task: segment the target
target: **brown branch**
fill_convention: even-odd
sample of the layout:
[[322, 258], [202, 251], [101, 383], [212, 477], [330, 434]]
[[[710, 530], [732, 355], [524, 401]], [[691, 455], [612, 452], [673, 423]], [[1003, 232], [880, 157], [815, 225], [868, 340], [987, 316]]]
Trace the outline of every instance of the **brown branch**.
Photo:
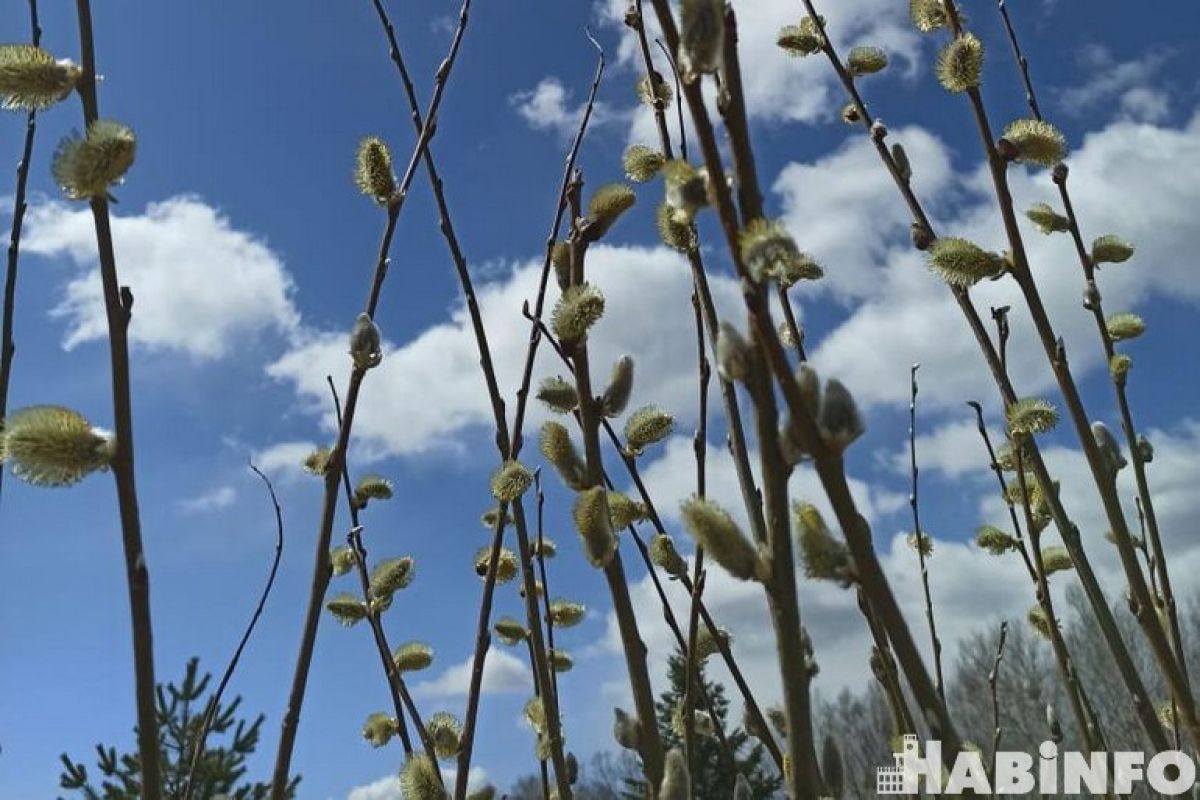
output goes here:
[[[7, 266], [4, 290], [2, 332], [0, 340], [0, 423], [7, 417], [7, 403], [12, 364], [15, 353], [14, 332], [15, 295], [19, 264], [20, 242], [24, 218], [27, 208], [26, 193], [37, 123], [37, 111], [32, 109], [28, 113], [22, 155], [17, 168], [17, 180], [13, 203], [13, 213], [7, 257]], [[29, 0], [31, 31], [31, 43], [36, 47], [40, 45], [41, 33], [36, 0]], [[0, 463], [0, 489], [3, 485], [4, 467]]]
[[[657, 795], [664, 776], [664, 751], [657, 725], [656, 707], [647, 664], [647, 651], [641, 636], [629, 589], [622, 558], [618, 547], [603, 568], [620, 634], [639, 728], [638, 747], [649, 789]], [[601, 414], [591, 380], [587, 334], [573, 344], [568, 353], [573, 364], [578, 401], [579, 420], [583, 435], [587, 473], [586, 484], [591, 487], [603, 486], [603, 462], [599, 436]], [[583, 227], [581, 205], [582, 178], [578, 170], [567, 195], [573, 221], [568, 239], [571, 268], [571, 284], [576, 287], [584, 283], [586, 254], [589, 240]]]
[[276, 526], [276, 547], [268, 577], [253, 613], [213, 695], [209, 699], [195, 743], [182, 794], [183, 800], [190, 800], [197, 770], [204, 753], [206, 739], [218, 709], [220, 700], [238, 665], [241, 656], [260, 618], [275, 581], [283, 549], [284, 527], [281, 507], [270, 479], [251, 462], [248, 467], [264, 482], [274, 511]]
[[[388, 686], [397, 720], [397, 732], [406, 756], [411, 756], [413, 748], [405, 717], [406, 708], [411, 717], [426, 754], [436, 764], [437, 759], [434, 747], [400, 672], [396, 667], [391, 646], [382, 625], [381, 612], [372, 601], [368, 566], [368, 555], [361, 536], [363, 528], [359, 515], [360, 507], [355, 501], [355, 494], [351, 486], [348, 458], [342, 460], [341, 481], [351, 525], [347, 535], [347, 544], [354, 553], [355, 569], [360, 581], [363, 602], [367, 610], [367, 619]], [[326, 377], [334, 408], [336, 421], [340, 428], [343, 422], [342, 405], [331, 375]]]
[[[534, 470], [536, 561], [540, 578], [542, 603], [545, 614], [547, 652], [555, 652], [554, 623], [551, 611], [551, 593], [545, 554], [544, 515], [545, 498], [541, 484], [541, 468]], [[550, 785], [547, 760], [543, 758], [538, 761], [544, 800], [550, 800]], [[538, 680], [537, 660], [533, 648], [532, 639], [526, 638], [529, 645], [530, 665], [534, 675], [535, 695], [543, 696]], [[557, 672], [550, 663], [549, 679], [550, 683], [549, 691], [558, 697]]]
[[[432, 152], [427, 150], [423, 157], [439, 213], [440, 229], [448, 245], [465, 298], [495, 421], [496, 444], [502, 461], [516, 459], [520, 438], [518, 423], [514, 437], [509, 436], [503, 398], [500, 393], [488, 342], [467, 262], [458, 242], [445, 196], [443, 183], [438, 173]], [[567, 779], [556, 693], [553, 689], [553, 677], [542, 635], [537, 594], [523, 504], [519, 498], [513, 503], [513, 518], [517, 534], [535, 667], [546, 711], [551, 753], [560, 795], [569, 799], [571, 790]], [[494, 585], [494, 574], [504, 527], [502, 509], [496, 528], [477, 637], [467, 715], [454, 796], [460, 800], [465, 797], [484, 665], [490, 637], [487, 631]], [[390, 54], [403, 83], [414, 125], [422, 126], [419, 105], [389, 18], [380, 0], [372, 1], [389, 41]], [[601, 50], [600, 62], [590, 98], [569, 161], [573, 162], [594, 105], [594, 98], [604, 66]], [[539, 312], [543, 301], [547, 273], [544, 267], [538, 300]], [[535, 343], [531, 343], [526, 375], [530, 374]], [[521, 396], [518, 407], [518, 419], [523, 414], [524, 402]], [[559, 223], [557, 218], [554, 227], [556, 237]], [[561, 215], [562, 195], [557, 213]], [[528, 389], [527, 379], [522, 391]], [[553, 237], [547, 252], [547, 262]]]
[[[1148, 737], [1161, 749], [1165, 748], [1166, 740], [1156, 719], [1152, 703], [1113, 616], [1106, 597], [1083, 549], [1079, 533], [1056, 494], [1050, 493], [1047, 498], [1054, 523], [1076, 566], [1076, 570], [1102, 633], [1134, 702], [1141, 723]], [[842, 63], [828, 36], [824, 36], [826, 56], [859, 114], [863, 129], [867, 131], [879, 156], [914, 218], [914, 230], [931, 239], [937, 238], [932, 224], [886, 145], [851, 76]], [[1003, 364], [966, 290], [951, 286], [951, 292], [978, 344], [1006, 406], [1016, 401], [1017, 396]], [[1040, 484], [1051, 485], [1052, 481], [1036, 442], [1029, 442], [1031, 469]], [[812, 0], [801, 0], [811, 17], [820, 20]]]
[[[366, 373], [364, 369], [357, 367], [352, 371], [345, 399], [344, 421], [339, 430], [338, 441], [330, 455], [325, 478], [324, 497], [317, 539], [312, 583], [303, 632], [273, 774], [271, 800], [281, 800], [289, 769], [325, 592], [330, 579], [329, 550], [336, 505], [339, 475], [348, 444], [361, 385]], [[395, 199], [388, 205], [388, 221], [366, 303], [366, 314], [374, 317], [389, 264], [388, 254], [398, 215], [402, 209], [417, 168], [435, 133], [437, 114], [466, 30], [471, 0], [463, 0], [457, 27], [447, 55], [438, 68], [427, 112]]]
[[1002, 737], [1002, 731], [998, 690], [998, 684], [999, 670], [1003, 656], [1008, 630], [1008, 624], [1005, 620], [1000, 626], [997, 647], [992, 667], [988, 674], [988, 682], [991, 699], [993, 728], [992, 749], [990, 756], [990, 768], [989, 773], [993, 778], [993, 792], [991, 796], [995, 797], [994, 780], [996, 773], [996, 760]]
[[[1154, 586], [1156, 571], [1160, 585], [1174, 651], [1184, 685], [1190, 687], [1188, 669], [1175, 597], [1173, 592], [1141, 449], [1138, 445], [1138, 433], [1131, 412], [1125, 380], [1114, 378], [1113, 385], [1138, 492], [1139, 515], [1144, 514], [1146, 537], [1154, 552], [1154, 559], [1148, 570], [1151, 583], [1152, 599], [1157, 600], [1158, 594]], [[1116, 355], [1114, 342], [1108, 330], [1100, 292], [1095, 279], [1095, 266], [1085, 246], [1068, 186], [1068, 170], [1065, 164], [1055, 166], [1053, 174], [1067, 218], [1069, 230], [1085, 280], [1088, 299], [1084, 306], [1092, 313], [1107, 363]], [[1028, 60], [1022, 51], [1004, 0], [999, 0], [998, 4], [1014, 58], [1018, 66], [1026, 93], [1027, 103], [1035, 119], [1043, 119], [1030, 76]]]
[[916, 402], [918, 391], [917, 372], [920, 364], [913, 364], [910, 373], [910, 384], [911, 388], [909, 414], [910, 418], [909, 436], [911, 488], [909, 499], [912, 516], [923, 589], [926, 613], [932, 646], [937, 693], [945, 703], [945, 688], [941, 659], [942, 646], [937, 632], [925, 550], [926, 535], [921, 527], [919, 511], [918, 478], [919, 472], [916, 451]]
[[[986, 158], [1012, 259], [1011, 272], [1022, 294], [1090, 470], [1109, 524], [1113, 532], [1132, 599], [1131, 606], [1173, 697], [1179, 705], [1194, 746], [1200, 747], [1200, 722], [1192, 694], [1175, 653], [1158, 618], [1136, 555], [1115, 485], [1115, 478], [1108, 470], [1090, 429], [1090, 423], [1068, 363], [1064, 343], [1056, 334], [1037, 287], [1019, 228], [1007, 177], [1007, 163], [998, 150], [979, 88], [970, 88], [967, 93]], [[945, 5], [950, 26], [955, 35], [961, 35], [964, 29], [955, 2], [948, 0]]]
[[[695, 784], [698, 766], [695, 745], [695, 721], [693, 710], [697, 685], [702, 685], [697, 649], [700, 609], [705, 579], [703, 547], [697, 545], [694, 557], [687, 644], [684, 650], [686, 676], [683, 700], [684, 741], [689, 771]], [[703, 316], [698, 292], [694, 290], [692, 297], [698, 366], [698, 426], [693, 438], [693, 446], [696, 465], [696, 493], [699, 498], [706, 495], [706, 473], [708, 390], [711, 369], [705, 350]], [[713, 721], [718, 729], [721, 723], [714, 714]]]
[[[163, 780], [158, 736], [149, 576], [142, 539], [135, 472], [128, 330], [133, 298], [127, 287], [120, 286], [113, 244], [107, 196], [101, 195], [90, 200], [97, 242], [98, 256], [108, 331], [112, 381], [112, 395], [116, 449], [110, 465], [115, 479], [119, 509], [131, 614], [137, 714], [138, 747], [143, 779], [142, 800], [161, 800]], [[82, 68], [78, 86], [86, 129], [99, 118], [96, 84], [97, 80], [93, 27], [90, 0], [76, 0]]]

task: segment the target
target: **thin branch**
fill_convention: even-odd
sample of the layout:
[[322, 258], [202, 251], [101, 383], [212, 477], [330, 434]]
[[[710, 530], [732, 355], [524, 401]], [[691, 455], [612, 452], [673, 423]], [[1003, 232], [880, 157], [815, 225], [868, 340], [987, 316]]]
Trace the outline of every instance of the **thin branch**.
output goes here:
[[[128, 333], [133, 297], [128, 288], [120, 286], [113, 243], [107, 196], [101, 194], [90, 201], [95, 230], [109, 341], [116, 450], [110, 465], [115, 479], [120, 516], [131, 617], [137, 714], [138, 748], [143, 777], [142, 800], [163, 800], [161, 756], [158, 737], [149, 574], [143, 544], [136, 486]], [[81, 75], [77, 85], [82, 104], [85, 129], [99, 118], [95, 49], [90, 0], [76, 0], [80, 39]]]
[[[349, 472], [348, 457], [342, 460], [341, 479], [348, 513], [351, 519], [351, 527], [347, 535], [347, 544], [354, 554], [355, 569], [359, 579], [363, 602], [367, 610], [367, 619], [388, 686], [397, 722], [397, 732], [406, 756], [412, 756], [413, 746], [407, 728], [405, 713], [407, 708], [426, 754], [436, 764], [437, 758], [432, 742], [399, 671], [396, 667], [392, 649], [382, 625], [381, 610], [374, 604], [371, 596], [367, 552], [362, 540], [362, 526]], [[327, 375], [326, 379], [335, 411], [335, 419], [340, 429], [343, 422], [342, 406], [332, 376]]]
[[[316, 545], [312, 583], [303, 632], [273, 774], [271, 800], [283, 800], [282, 793], [287, 779], [325, 593], [330, 579], [329, 552], [342, 461], [347, 449], [361, 385], [366, 373], [365, 369], [357, 367], [352, 371], [345, 399], [344, 421], [339, 430], [338, 441], [330, 455], [325, 479], [323, 504]], [[395, 199], [388, 205], [388, 220], [367, 299], [365, 313], [374, 318], [389, 264], [388, 254], [397, 219], [402, 209], [417, 168], [435, 133], [437, 114], [466, 30], [471, 0], [463, 0], [458, 22], [448, 53], [436, 72], [433, 91], [425, 118]]]
[[[1118, 628], [1107, 599], [1083, 549], [1079, 533], [1056, 493], [1048, 493], [1047, 500], [1055, 525], [1075, 564], [1078, 577], [1124, 682], [1131, 694], [1142, 727], [1155, 746], [1164, 749], [1166, 742], [1144, 684]], [[853, 78], [846, 69], [827, 35], [823, 35], [824, 52], [859, 115], [862, 127], [868, 134], [881, 160], [914, 218], [914, 231], [931, 240], [936, 237], [932, 224], [912, 189], [908, 177], [901, 171], [859, 92]], [[1005, 368], [967, 291], [959, 287], [951, 287], [951, 292], [978, 344], [1006, 406], [1016, 401], [1017, 396]], [[1039, 484], [1052, 485], [1052, 480], [1035, 441], [1028, 442], [1031, 467]], [[824, 26], [811, 0], [802, 0], [806, 10], [824, 31]]]
[[[549, 652], [555, 652], [554, 623], [551, 611], [551, 598], [545, 554], [544, 511], [545, 498], [541, 484], [541, 469], [534, 469], [536, 555], [538, 571], [540, 575], [541, 593], [546, 625], [546, 644]], [[550, 800], [550, 782], [548, 778], [547, 760], [543, 758], [538, 760], [544, 800]], [[530, 666], [535, 678], [535, 694], [540, 697], [542, 693], [538, 680], [537, 660], [533, 650], [532, 639], [527, 639], [529, 646]], [[550, 675], [550, 691], [558, 697], [557, 672], [551, 663]]]
[[[438, 209], [441, 232], [448, 245], [465, 298], [495, 421], [497, 446], [502, 461], [515, 459], [520, 447], [520, 429], [536, 343], [531, 340], [523, 386], [518, 395], [517, 421], [510, 439], [503, 400], [499, 390], [486, 333], [478, 306], [468, 265], [459, 245], [445, 196], [443, 183], [438, 174], [432, 152], [426, 151], [424, 161]], [[553, 675], [542, 635], [537, 595], [523, 505], [518, 498], [513, 505], [513, 519], [517, 534], [535, 666], [546, 712], [551, 752], [560, 796], [570, 798]], [[465, 796], [473, 745], [484, 662], [491, 637], [487, 630], [494, 589], [494, 575], [504, 528], [502, 507], [495, 533], [477, 633], [467, 713], [454, 796], [460, 800]], [[414, 125], [421, 127], [419, 105], [389, 18], [380, 0], [372, 0], [389, 42], [391, 59], [396, 66], [405, 89]], [[599, 52], [600, 60], [589, 101], [568, 161], [568, 177], [593, 108], [595, 96], [604, 67], [603, 53], [592, 38]], [[560, 222], [567, 182], [565, 175], [552, 235], [549, 243], [537, 302], [540, 315], [548, 275], [549, 257]]]
[[1019, 67], [1026, 95], [1026, 101], [1032, 112], [1037, 119], [1042, 119], [1041, 113], [1034, 88], [1030, 78], [1028, 62], [1021, 49], [1007, 9], [1006, 0], [998, 0], [998, 8], [1004, 24], [1014, 58]]
[[[20, 242], [24, 219], [27, 208], [26, 194], [37, 124], [37, 111], [32, 109], [28, 112], [22, 154], [17, 169], [17, 179], [13, 202], [13, 213], [8, 251], [3, 304], [2, 337], [0, 341], [0, 423], [7, 417], [7, 404], [12, 364], [15, 353], [14, 330], [15, 301], [19, 262]], [[31, 31], [31, 43], [36, 47], [40, 45], [41, 31], [38, 15], [37, 0], [29, 0]], [[0, 489], [2, 489], [4, 473], [3, 464], [0, 464]]]
[[281, 507], [270, 479], [251, 462], [248, 466], [263, 482], [267, 490], [274, 512], [276, 527], [276, 546], [267, 580], [254, 611], [213, 695], [209, 699], [195, 743], [182, 795], [183, 800], [190, 800], [197, 770], [204, 753], [206, 739], [220, 704], [220, 700], [238, 665], [241, 656], [261, 616], [275, 580], [283, 551], [284, 527]]
[[918, 392], [917, 372], [920, 364], [913, 364], [910, 371], [909, 439], [911, 487], [909, 500], [914, 526], [915, 548], [917, 552], [921, 574], [927, 620], [930, 633], [938, 694], [945, 703], [945, 687], [941, 659], [942, 646], [937, 631], [929, 580], [928, 567], [925, 550], [926, 535], [921, 526], [919, 511], [918, 476], [919, 472], [916, 448], [916, 403]]
[[[1145, 539], [1153, 549], [1154, 559], [1148, 571], [1151, 582], [1151, 598], [1156, 601], [1160, 595], [1154, 586], [1156, 572], [1161, 588], [1173, 648], [1184, 685], [1189, 686], [1188, 668], [1178, 613], [1145, 466], [1128, 398], [1125, 378], [1114, 378], [1113, 385], [1138, 492], [1139, 512], [1145, 527]], [[1064, 163], [1054, 168], [1053, 176], [1063, 203], [1071, 236], [1086, 284], [1087, 300], [1084, 305], [1092, 314], [1107, 362], [1111, 362], [1116, 353], [1113, 340], [1108, 330], [1100, 292], [1095, 277], [1095, 266], [1085, 246], [1068, 186], [1069, 171]], [[1018, 66], [1026, 92], [1027, 102], [1035, 119], [1043, 119], [1030, 76], [1029, 63], [1022, 51], [1005, 0], [999, 0], [998, 4], [1014, 58]]]
[[[649, 790], [657, 794], [663, 781], [664, 769], [664, 751], [658, 728], [655, 702], [647, 664], [647, 650], [641, 636], [631, 597], [620, 551], [616, 548], [603, 568], [620, 634], [639, 728], [638, 747]], [[603, 486], [603, 461], [599, 436], [601, 415], [599, 411], [597, 395], [592, 385], [588, 338], [585, 334], [568, 352], [574, 367], [580, 425], [582, 429], [587, 473], [586, 484], [590, 487]], [[581, 204], [582, 178], [577, 170], [568, 197], [573, 222], [568, 240], [571, 268], [570, 285], [577, 286], [584, 284], [585, 261], [589, 240], [581, 223], [582, 217]]]
[[1002, 737], [1002, 732], [998, 688], [998, 676], [1007, 637], [1008, 625], [1007, 621], [1003, 621], [1000, 626], [997, 647], [992, 667], [988, 675], [988, 682], [991, 699], [993, 729], [992, 748], [990, 756], [990, 767], [989, 774], [993, 776], [993, 789], [992, 796], [995, 797], [994, 784], [994, 778], [996, 774], [996, 761]]
[[[697, 545], [694, 557], [687, 644], [685, 651], [685, 687], [683, 701], [684, 742], [689, 771], [695, 784], [699, 765], [695, 745], [695, 721], [693, 710], [697, 686], [702, 684], [697, 650], [700, 610], [705, 580], [703, 547]], [[711, 370], [704, 343], [704, 327], [701, 303], [698, 292], [693, 290], [692, 298], [698, 367], [698, 426], [693, 438], [693, 446], [696, 465], [696, 495], [702, 498], [706, 496], [706, 461], [707, 445], [708, 387]], [[713, 721], [716, 727], [720, 727], [720, 721], [714, 716]]]
[[[998, 150], [979, 88], [970, 88], [967, 93], [987, 161], [1012, 260], [1011, 273], [1020, 289], [1079, 441], [1116, 542], [1132, 600], [1131, 606], [1173, 697], [1178, 703], [1194, 745], [1200, 747], [1200, 723], [1193, 696], [1172, 646], [1158, 618], [1136, 555], [1113, 478], [1091, 432], [1089, 420], [1068, 362], [1064, 342], [1056, 334], [1037, 287], [1017, 221], [1007, 177], [1007, 163]], [[947, 0], [945, 6], [950, 27], [955, 35], [961, 35], [964, 29], [955, 1]]]

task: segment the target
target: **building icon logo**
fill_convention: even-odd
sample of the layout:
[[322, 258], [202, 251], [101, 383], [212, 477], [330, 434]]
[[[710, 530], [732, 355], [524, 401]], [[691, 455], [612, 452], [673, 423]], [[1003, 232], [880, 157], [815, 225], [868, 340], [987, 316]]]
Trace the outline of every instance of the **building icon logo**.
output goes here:
[[893, 753], [894, 765], [877, 767], [876, 795], [894, 795], [915, 794], [918, 790], [918, 765], [921, 761], [918, 751], [918, 741], [917, 736], [909, 734], [902, 737], [902, 751]]

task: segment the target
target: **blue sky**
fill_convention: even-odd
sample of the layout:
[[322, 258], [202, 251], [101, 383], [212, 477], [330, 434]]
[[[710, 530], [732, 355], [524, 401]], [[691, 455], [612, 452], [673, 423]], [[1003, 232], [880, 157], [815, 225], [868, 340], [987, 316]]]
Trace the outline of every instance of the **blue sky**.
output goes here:
[[[344, 338], [364, 295], [384, 216], [350, 184], [353, 149], [364, 134], [383, 135], [404, 163], [413, 139], [406, 106], [370, 3], [152, 3], [112, 0], [95, 8], [102, 110], [139, 133], [138, 159], [115, 205], [118, 262], [137, 298], [132, 329], [139, 482], [152, 585], [159, 679], [175, 678], [192, 654], [219, 672], [238, 636], [268, 568], [275, 537], [269, 504], [245, 463], [252, 456], [273, 474], [284, 505], [287, 541], [278, 585], [233, 684], [248, 710], [268, 715], [255, 773], [268, 774], [307, 589], [320, 486], [294, 467], [308, 447], [331, 438], [325, 374], [345, 379]], [[915, 557], [901, 543], [908, 521], [903, 453], [908, 364], [921, 361], [924, 524], [937, 537], [933, 585], [952, 638], [1033, 602], [1019, 575], [962, 543], [999, 510], [963, 401], [996, 403], [945, 291], [906, 246], [908, 220], [863, 138], [835, 119], [842, 100], [823, 61], [793, 62], [769, 44], [777, 28], [797, 20], [798, 2], [739, 1], [750, 107], [768, 206], [825, 265], [829, 280], [795, 292], [818, 368], [843, 378], [868, 411], [869, 433], [851, 452], [850, 473], [903, 602], [916, 604]], [[1125, 3], [1012, 3], [1047, 114], [1072, 141], [1072, 181], [1086, 237], [1116, 232], [1140, 246], [1134, 260], [1101, 275], [1109, 310], [1136, 310], [1151, 323], [1148, 336], [1133, 344], [1135, 412], [1160, 451], [1151, 472], [1167, 540], [1176, 545], [1182, 584], [1200, 557], [1184, 526], [1200, 509], [1192, 489], [1200, 478], [1196, 324], [1200, 129], [1195, 10], [1183, 2], [1131, 16]], [[415, 681], [422, 711], [461, 711], [480, 585], [470, 568], [495, 457], [484, 394], [453, 273], [422, 175], [401, 220], [379, 320], [389, 345], [385, 366], [369, 375], [353, 458], [357, 472], [377, 471], [396, 481], [396, 500], [367, 510], [367, 544], [373, 556], [414, 555], [419, 574], [386, 619], [392, 641], [429, 640], [439, 659]], [[590, 24], [609, 54], [610, 68], [581, 162], [591, 187], [621, 178], [620, 153], [651, 130], [631, 88], [638, 75], [619, 18], [623, 1], [557, 3], [477, 2], [433, 143], [460, 236], [478, 282], [503, 387], [511, 398], [527, 332], [519, 306], [530, 295], [566, 148], [595, 63], [582, 29]], [[132, 747], [132, 675], [117, 514], [110, 479], [97, 475], [68, 491], [39, 490], [6, 479], [0, 513], [0, 642], [0, 796], [30, 800], [54, 796], [60, 751], [85, 758], [98, 740]], [[107, 356], [97, 328], [90, 217], [60, 200], [48, 167], [54, 144], [82, 118], [73, 100], [41, 115], [16, 319], [18, 347], [9, 407], [59, 402], [109, 425]], [[655, 247], [652, 185], [590, 263], [611, 310], [595, 333], [597, 365], [629, 351], [640, 364], [635, 403], [659, 402], [678, 415], [681, 434], [645, 457], [647, 479], [670, 523], [693, 478], [687, 439], [696, 421], [688, 276], [678, 259]], [[940, 91], [930, 73], [935, 45], [912, 32], [898, 0], [824, 2], [838, 44], [882, 44], [894, 57], [889, 73], [863, 81], [868, 100], [914, 157], [916, 186], [943, 228], [999, 248], [1001, 236], [965, 103]], [[296, 752], [305, 800], [393, 798], [398, 749], [371, 750], [357, 735], [364, 717], [388, 704], [368, 633], [324, 620]], [[569, 499], [548, 475], [548, 531], [562, 546], [550, 582], [591, 610], [587, 622], [561, 636], [577, 667], [562, 678], [569, 745], [583, 754], [607, 746], [611, 706], [624, 698], [603, 580], [580, 559], [569, 526]], [[1114, 422], [1112, 403], [1069, 249], [1029, 231], [1030, 249], [1094, 417]], [[475, 761], [499, 786], [534, 768], [531, 735], [517, 720], [530, 686], [519, 653], [494, 652]], [[823, 669], [819, 692], [866, 681], [864, 638], [848, 595], [805, 583], [801, 599]], [[739, 656], [769, 701], [777, 687], [760, 592], [713, 575], [709, 604], [734, 631]], [[449, 41], [456, 3], [389, 3], [422, 97]], [[991, 3], [966, 7], [987, 47], [985, 94], [996, 125], [1024, 115], [1023, 101]], [[1078, 455], [1064, 436], [1049, 453], [1114, 595], [1121, 590]], [[1027, 392], [1054, 396], [1048, 372], [1015, 311], [1014, 374]], [[76, 25], [68, 4], [43, 4], [44, 47], [77, 59]], [[735, 503], [732, 473], [720, 455], [723, 427], [714, 422], [712, 492]], [[1013, 183], [1022, 204], [1052, 199], [1047, 175], [1016, 170]], [[733, 312], [737, 298], [720, 247], [709, 252], [719, 304]], [[15, 163], [24, 129], [22, 115], [0, 117], [0, 151]], [[0, 42], [27, 39], [24, 4], [0, 18]], [[646, 640], [659, 667], [670, 646], [661, 625], [647, 619]], [[1011, 286], [981, 287], [979, 307], [1011, 301]], [[512, 586], [500, 590], [498, 612], [517, 613], [521, 604]], [[653, 607], [640, 568], [630, 568], [636, 598]], [[0, 225], [8, 230], [11, 187], [0, 185]], [[798, 476], [793, 493], [818, 499], [812, 476]], [[534, 376], [561, 371], [544, 349]]]

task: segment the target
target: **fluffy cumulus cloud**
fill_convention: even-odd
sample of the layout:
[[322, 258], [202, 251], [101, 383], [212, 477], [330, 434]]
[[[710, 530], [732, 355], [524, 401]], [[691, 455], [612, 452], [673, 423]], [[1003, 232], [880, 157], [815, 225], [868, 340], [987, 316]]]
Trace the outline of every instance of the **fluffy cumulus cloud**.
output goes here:
[[[202, 360], [225, 356], [247, 337], [266, 330], [291, 333], [300, 319], [292, 301], [293, 283], [278, 256], [254, 235], [238, 229], [215, 208], [194, 197], [177, 197], [148, 205], [142, 214], [114, 214], [112, 221], [114, 244], [120, 265], [122, 283], [132, 288], [137, 309], [129, 330], [132, 344], [149, 349], [179, 351]], [[31, 208], [22, 245], [28, 253], [64, 259], [81, 271], [66, 283], [62, 300], [51, 312], [67, 324], [64, 346], [70, 348], [108, 336], [92, 217], [87, 207], [50, 203]]]
[[[910, 363], [922, 362], [926, 399], [937, 406], [955, 405], [971, 398], [989, 399], [993, 393], [975, 342], [947, 288], [925, 268], [922, 257], [907, 245], [908, 218], [896, 211], [874, 210], [875, 192], [901, 203], [893, 189], [877, 183], [882, 169], [869, 143], [858, 138], [833, 155], [810, 165], [786, 168], [774, 187], [784, 201], [785, 217], [796, 229], [801, 244], [829, 257], [826, 265], [833, 287], [858, 301], [845, 320], [828, 333], [816, 332], [815, 364], [842, 377], [864, 404], [904, 402], [908, 391], [902, 373]], [[1111, 232], [1135, 243], [1139, 251], [1129, 263], [1105, 267], [1099, 275], [1107, 311], [1133, 310], [1153, 294], [1193, 303], [1200, 297], [1196, 282], [1188, 277], [1190, 256], [1200, 245], [1200, 237], [1187, 211], [1200, 202], [1200, 187], [1186, 177], [1200, 167], [1200, 115], [1178, 129], [1120, 120], [1084, 138], [1070, 158], [1072, 195], [1087, 239]], [[914, 185], [919, 196], [929, 200], [939, 234], [961, 236], [998, 251], [1007, 248], [985, 169], [947, 174], [947, 145], [915, 130], [896, 135], [930, 168], [927, 175], [917, 166]], [[1045, 305], [1065, 341], [1077, 376], [1104, 362], [1090, 315], [1079, 306], [1083, 282], [1069, 236], [1043, 236], [1022, 221], [1024, 240]], [[972, 291], [973, 302], [986, 322], [989, 307], [1012, 305], [1013, 344], [1010, 368], [1020, 392], [1031, 393], [1049, 388], [1053, 381], [1013, 281], [984, 282]], [[1054, 203], [1057, 194], [1047, 172], [1013, 168], [1010, 181], [1019, 211], [1039, 201]], [[830, 202], [805, 204], [800, 198], [813, 186], [836, 186], [847, 180], [861, 189], [837, 190]], [[856, 242], [844, 219], [866, 219], [869, 212], [870, 243]], [[945, 196], [958, 201], [943, 209]], [[824, 230], [842, 231], [830, 238]], [[878, 379], [894, 373], [895, 380]]]
[[[590, 338], [590, 353], [599, 377], [624, 353], [634, 355], [638, 374], [654, 377], [635, 384], [633, 404], [657, 403], [677, 413], [685, 423], [695, 404], [695, 361], [690, 271], [683, 257], [662, 248], [596, 246], [588, 254], [589, 277], [606, 296], [606, 311]], [[409, 454], [456, 446], [463, 430], [491, 424], [492, 416], [478, 364], [478, 352], [466, 308], [459, 302], [446, 321], [427, 329], [405, 344], [386, 344], [383, 364], [368, 374], [355, 422], [355, 433], [378, 454]], [[541, 263], [518, 264], [500, 278], [476, 288], [501, 389], [510, 404], [518, 386], [528, 344], [528, 328], [521, 314], [522, 305], [536, 295]], [[329, 373], [342, 382], [349, 370], [344, 333], [312, 333], [268, 367], [269, 375], [294, 387], [303, 404], [321, 417], [328, 430], [335, 424], [324, 377]], [[567, 372], [551, 348], [543, 344], [534, 373], [535, 380]], [[734, 308], [739, 301], [734, 280], [714, 276], [711, 286], [720, 307]], [[543, 412], [534, 401], [527, 431], [537, 425]], [[547, 300], [547, 314], [558, 295], [553, 286]]]
[[[484, 662], [482, 690], [484, 694], [528, 693], [532, 685], [532, 676], [526, 664], [515, 656], [501, 649], [490, 649]], [[470, 681], [474, 661], [471, 655], [465, 660], [446, 668], [437, 678], [417, 683], [413, 689], [419, 694], [447, 697], [464, 697], [469, 693]]]
[[[542, 80], [531, 90], [516, 93], [509, 100], [523, 120], [535, 130], [555, 132], [565, 139], [573, 137], [577, 131], [586, 107], [586, 96], [577, 99], [573, 90], [563, 84], [559, 78], [551, 76]], [[629, 117], [628, 113], [616, 112], [606, 103], [598, 100], [594, 105], [590, 124], [601, 125]]]

